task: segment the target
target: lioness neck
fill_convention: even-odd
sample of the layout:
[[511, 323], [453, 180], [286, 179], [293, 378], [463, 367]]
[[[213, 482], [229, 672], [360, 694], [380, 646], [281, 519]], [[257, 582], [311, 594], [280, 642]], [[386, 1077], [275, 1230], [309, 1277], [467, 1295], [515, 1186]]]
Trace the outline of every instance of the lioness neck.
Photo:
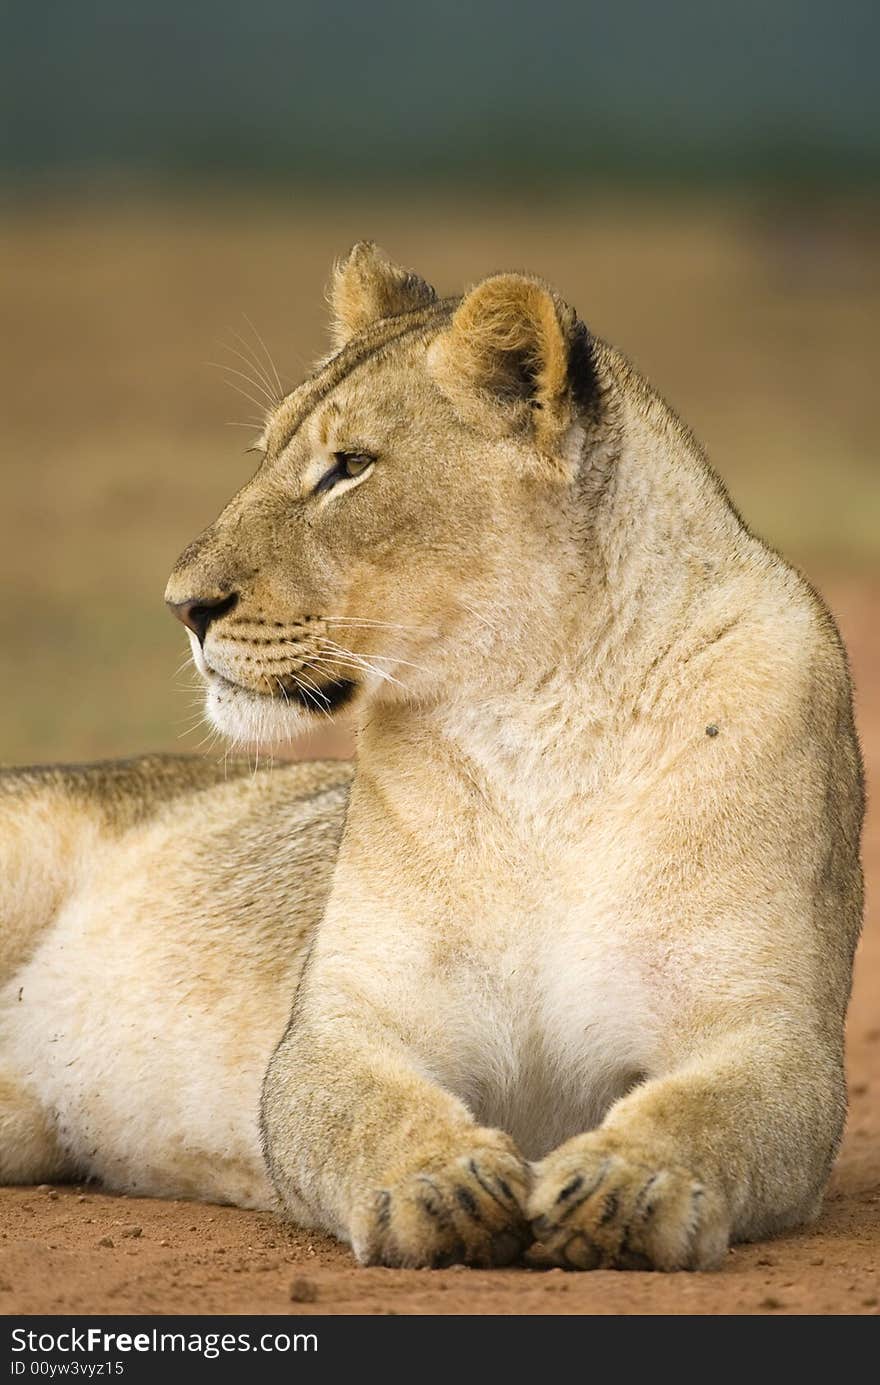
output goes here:
[[[381, 792], [388, 810], [411, 814], [416, 803], [458, 805], [474, 795], [509, 815], [520, 803], [531, 824], [558, 821], [560, 806], [586, 797], [617, 769], [628, 732], [654, 719], [660, 732], [662, 690], [706, 630], [739, 619], [748, 602], [747, 569], [772, 564], [771, 554], [746, 531], [694, 440], [660, 399], [653, 395], [637, 410], [625, 402], [619, 432], [626, 446], [605, 445], [597, 454], [608, 474], [597, 484], [588, 448], [579, 491], [555, 507], [550, 562], [545, 538], [536, 557], [525, 544], [511, 585], [528, 600], [511, 599], [509, 588], [475, 615], [464, 657], [438, 698], [370, 707], [359, 730], [359, 774]], [[439, 782], [459, 788], [444, 799]]]

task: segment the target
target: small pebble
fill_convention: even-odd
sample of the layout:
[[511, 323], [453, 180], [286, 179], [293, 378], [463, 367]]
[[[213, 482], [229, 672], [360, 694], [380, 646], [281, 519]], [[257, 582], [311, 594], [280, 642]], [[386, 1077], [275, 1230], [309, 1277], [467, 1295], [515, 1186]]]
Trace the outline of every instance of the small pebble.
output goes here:
[[318, 1288], [310, 1279], [299, 1277], [292, 1281], [289, 1294], [291, 1301], [302, 1303], [310, 1303], [318, 1300]]
[[109, 1236], [104, 1236], [98, 1242], [98, 1246], [108, 1248], [114, 1248], [114, 1240]]
[[716, 737], [719, 733], [719, 729], [717, 725], [713, 724], [709, 724], [706, 728], [706, 735], [709, 737]]
[[142, 1235], [142, 1227], [138, 1225], [132, 1225], [121, 1228], [120, 1235], [125, 1238], [140, 1238]]

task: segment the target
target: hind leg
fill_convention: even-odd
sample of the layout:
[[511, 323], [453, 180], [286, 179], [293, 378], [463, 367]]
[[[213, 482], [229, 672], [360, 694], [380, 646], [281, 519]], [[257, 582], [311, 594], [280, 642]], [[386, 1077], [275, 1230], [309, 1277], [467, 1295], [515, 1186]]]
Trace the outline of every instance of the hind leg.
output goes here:
[[53, 1122], [33, 1094], [4, 1067], [0, 1067], [0, 1184], [32, 1184], [63, 1179], [70, 1176], [73, 1171], [59, 1143]]

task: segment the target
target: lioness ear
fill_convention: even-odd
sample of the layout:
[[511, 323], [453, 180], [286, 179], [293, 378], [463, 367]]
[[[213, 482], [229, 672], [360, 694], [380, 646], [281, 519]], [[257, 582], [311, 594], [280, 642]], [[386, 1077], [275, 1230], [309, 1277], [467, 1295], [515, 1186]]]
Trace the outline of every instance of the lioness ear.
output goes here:
[[417, 275], [392, 262], [371, 242], [364, 241], [356, 244], [345, 259], [334, 267], [329, 295], [333, 316], [332, 330], [336, 347], [340, 348], [351, 338], [379, 319], [396, 316], [425, 306], [435, 301], [435, 290]]
[[429, 352], [429, 367], [436, 382], [465, 420], [497, 437], [529, 428], [540, 451], [557, 456], [571, 452], [571, 434], [580, 417], [596, 402], [596, 380], [589, 334], [574, 312], [540, 281], [524, 275], [506, 274], [489, 277], [467, 294], [454, 314], [449, 329], [434, 342]]

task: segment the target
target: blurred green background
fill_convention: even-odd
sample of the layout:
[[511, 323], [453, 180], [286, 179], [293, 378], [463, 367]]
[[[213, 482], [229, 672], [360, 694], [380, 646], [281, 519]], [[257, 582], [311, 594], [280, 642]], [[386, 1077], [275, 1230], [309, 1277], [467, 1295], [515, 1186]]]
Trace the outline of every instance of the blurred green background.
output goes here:
[[872, 616], [880, 533], [876, 406], [880, 293], [880, 86], [876, 78], [880, 6], [847, 2], [544, 4], [323, 3], [139, 0], [14, 4], [4, 9], [0, 89], [0, 261], [3, 283], [0, 554], [0, 760], [71, 759], [197, 744], [188, 696], [174, 672], [187, 650], [161, 599], [173, 559], [251, 471], [246, 424], [255, 411], [208, 361], [242, 365], [228, 349], [263, 337], [289, 385], [326, 346], [323, 292], [331, 262], [356, 239], [370, 236], [449, 293], [495, 268], [529, 268], [552, 280], [594, 330], [627, 351], [697, 431], [750, 523], [821, 582], [857, 594], [858, 611]]

